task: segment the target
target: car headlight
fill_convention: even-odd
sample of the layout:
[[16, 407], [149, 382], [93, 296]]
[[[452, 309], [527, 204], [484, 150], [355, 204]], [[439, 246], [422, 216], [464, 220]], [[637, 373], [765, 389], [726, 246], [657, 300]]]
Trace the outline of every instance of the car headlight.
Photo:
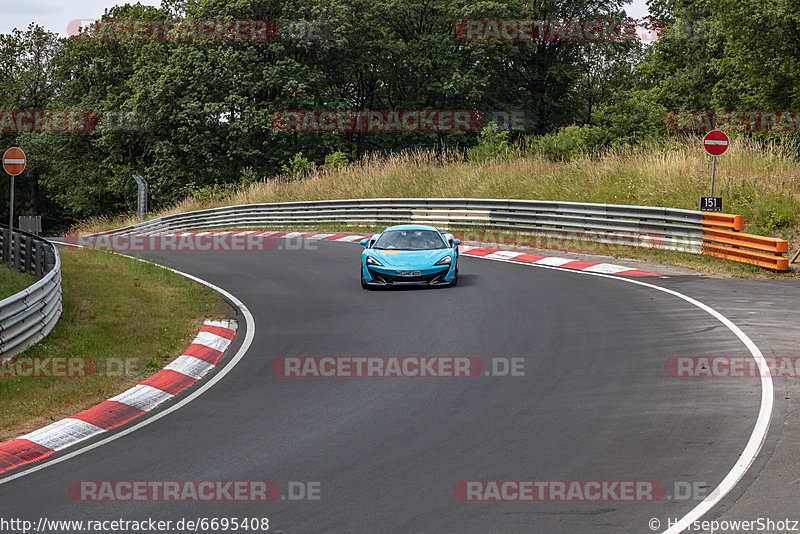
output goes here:
[[373, 257], [371, 256], [367, 256], [366, 260], [366, 264], [368, 265], [383, 266], [383, 264]]
[[452, 260], [451, 256], [448, 255], [443, 257], [438, 261], [433, 265], [447, 265], [451, 264]]

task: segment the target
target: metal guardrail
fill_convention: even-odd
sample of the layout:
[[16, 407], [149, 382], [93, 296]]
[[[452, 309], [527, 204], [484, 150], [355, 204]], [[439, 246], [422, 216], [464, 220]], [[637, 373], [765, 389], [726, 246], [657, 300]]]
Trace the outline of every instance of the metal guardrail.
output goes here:
[[223, 207], [171, 215], [95, 235], [136, 234], [150, 234], [198, 230], [244, 229], [278, 227], [302, 228], [320, 226], [373, 226], [408, 223], [432, 224], [447, 230], [491, 230], [562, 238], [566, 235], [579, 235], [581, 240], [637, 246], [653, 247], [701, 253], [703, 244], [703, 212], [671, 208], [553, 201], [453, 198], [384, 198], [253, 204]]
[[[57, 249], [50, 243], [31, 234], [14, 230], [11, 234], [11, 263], [18, 270], [35, 274], [38, 281], [26, 289], [0, 301], [0, 361], [6, 360], [18, 354], [47, 336], [60, 318], [62, 310], [61, 263]], [[7, 252], [9, 236], [9, 229], [5, 226], [0, 234], [0, 254], [3, 262], [8, 263]]]

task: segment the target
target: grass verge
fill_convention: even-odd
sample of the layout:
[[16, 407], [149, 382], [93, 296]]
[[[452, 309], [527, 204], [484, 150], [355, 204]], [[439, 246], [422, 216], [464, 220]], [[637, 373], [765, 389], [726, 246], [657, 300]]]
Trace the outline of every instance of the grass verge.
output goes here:
[[[228, 205], [286, 201], [392, 197], [454, 197], [532, 199], [659, 206], [698, 210], [699, 198], [709, 194], [711, 162], [697, 137], [683, 137], [641, 146], [616, 148], [599, 154], [585, 154], [568, 161], [551, 161], [541, 156], [530, 156], [521, 151], [510, 151], [507, 156], [486, 162], [465, 161], [461, 153], [439, 154], [428, 151], [411, 151], [382, 157], [369, 155], [355, 164], [335, 169], [318, 169], [302, 179], [291, 180], [287, 175], [212, 194], [198, 194], [154, 215], [159, 216]], [[789, 239], [790, 258], [800, 246], [800, 160], [791, 148], [733, 136], [729, 150], [717, 160], [716, 195], [723, 198], [724, 212], [744, 215], [746, 232]], [[96, 232], [135, 223], [135, 216], [91, 219], [72, 229], [79, 233]], [[737, 276], [739, 266], [723, 270]], [[671, 256], [664, 254], [662, 260], [672, 263]]]
[[21, 273], [13, 269], [4, 264], [0, 264], [0, 300], [4, 299], [25, 289], [35, 283], [36, 279], [33, 275]]
[[118, 255], [86, 250], [62, 250], [63, 315], [49, 337], [15, 358], [36, 357], [87, 357], [96, 360], [97, 373], [88, 377], [72, 377], [0, 378], [0, 442], [12, 438], [78, 412], [121, 392], [152, 374], [186, 349], [206, 318], [227, 318], [233, 316], [233, 310], [213, 291], [163, 268]]

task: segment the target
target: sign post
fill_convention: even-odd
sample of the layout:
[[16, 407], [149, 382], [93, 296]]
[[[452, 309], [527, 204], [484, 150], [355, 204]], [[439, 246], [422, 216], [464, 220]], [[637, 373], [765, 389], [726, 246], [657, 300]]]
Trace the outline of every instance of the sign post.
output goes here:
[[148, 185], [147, 181], [141, 175], [133, 175], [133, 177], [137, 183], [138, 192], [137, 199], [137, 214], [139, 222], [145, 219], [147, 213]]
[[712, 130], [706, 134], [703, 140], [703, 145], [706, 152], [712, 156], [712, 173], [710, 197], [701, 197], [701, 209], [705, 211], [722, 211], [722, 201], [721, 197], [714, 197], [716, 162], [716, 157], [722, 154], [727, 150], [729, 143], [729, 138], [722, 130]]
[[10, 266], [12, 263], [12, 248], [14, 193], [14, 177], [22, 173], [26, 166], [26, 157], [23, 151], [17, 147], [12, 147], [7, 150], [3, 156], [2, 162], [4, 170], [11, 176], [10, 191], [9, 225], [9, 236], [7, 242], [7, 259]]

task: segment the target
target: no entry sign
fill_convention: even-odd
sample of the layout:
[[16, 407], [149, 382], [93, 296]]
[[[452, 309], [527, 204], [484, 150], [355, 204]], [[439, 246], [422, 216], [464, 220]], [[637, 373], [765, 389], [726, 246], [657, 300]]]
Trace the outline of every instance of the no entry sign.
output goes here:
[[23, 151], [15, 146], [7, 150], [4, 154], [2, 162], [3, 163], [3, 167], [7, 173], [13, 176], [19, 175], [25, 169], [26, 163], [26, 157]]
[[703, 146], [708, 153], [713, 156], [718, 156], [722, 154], [727, 150], [729, 143], [729, 138], [722, 130], [712, 130], [706, 134], [703, 140]]

